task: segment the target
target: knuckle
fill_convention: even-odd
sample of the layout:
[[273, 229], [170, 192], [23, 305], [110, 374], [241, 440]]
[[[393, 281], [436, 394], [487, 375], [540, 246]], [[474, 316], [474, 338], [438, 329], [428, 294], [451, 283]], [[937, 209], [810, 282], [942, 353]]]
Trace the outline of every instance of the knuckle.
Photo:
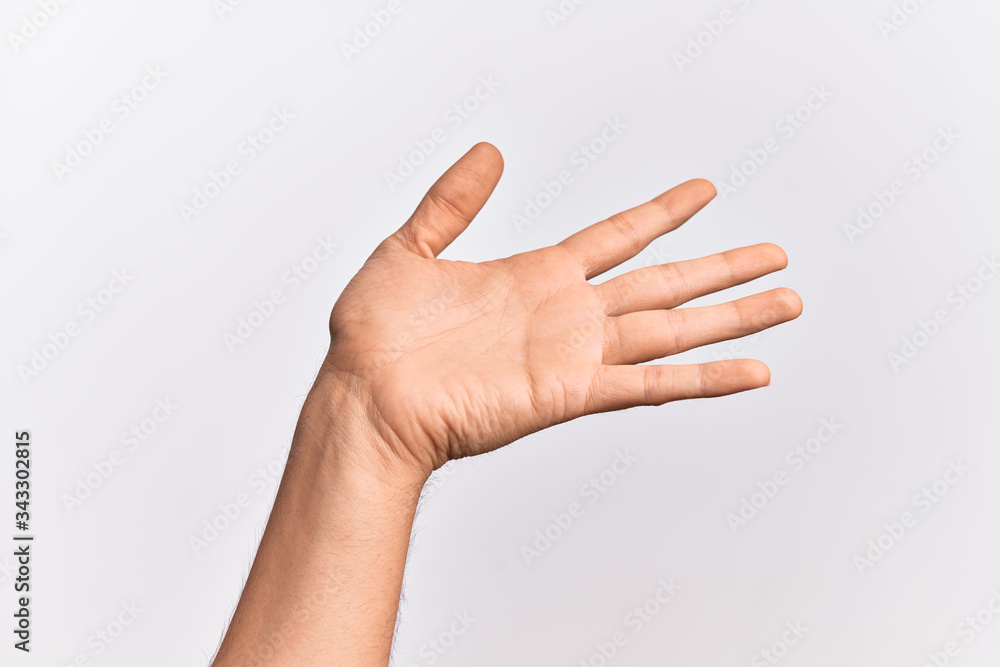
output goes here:
[[658, 393], [658, 389], [664, 382], [662, 366], [651, 366], [648, 371], [643, 374], [643, 398], [645, 403], [650, 404], [655, 404]]
[[674, 294], [681, 294], [686, 292], [688, 288], [688, 284], [687, 279], [683, 271], [675, 264], [660, 265], [659, 270], [666, 290]]
[[609, 220], [614, 228], [624, 240], [627, 245], [628, 251], [634, 254], [638, 253], [645, 245], [639, 235], [633, 220], [631, 212], [624, 212], [613, 215]]

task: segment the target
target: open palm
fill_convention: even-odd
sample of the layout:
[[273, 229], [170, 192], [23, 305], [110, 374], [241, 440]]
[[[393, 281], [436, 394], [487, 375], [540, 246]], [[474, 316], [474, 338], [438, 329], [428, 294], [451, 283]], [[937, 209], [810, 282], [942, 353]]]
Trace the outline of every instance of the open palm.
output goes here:
[[636, 365], [711, 343], [744, 336], [798, 317], [803, 306], [794, 291], [781, 288], [714, 307], [676, 308], [697, 297], [740, 284], [786, 267], [785, 253], [773, 244], [761, 244], [699, 259], [640, 269], [597, 285], [587, 281], [633, 257], [656, 238], [680, 226], [715, 196], [714, 186], [703, 180], [689, 181], [640, 206], [586, 228], [558, 245], [479, 264], [436, 259], [482, 209], [504, 170], [500, 153], [489, 144], [478, 144], [433, 186], [406, 224], [380, 245], [342, 294], [331, 315], [332, 343], [324, 369], [354, 384], [365, 394], [370, 418], [394, 453], [430, 471], [451, 459], [492, 451], [527, 434], [587, 414], [698, 397], [720, 396], [767, 385], [770, 372], [761, 361], [739, 360], [690, 365]]

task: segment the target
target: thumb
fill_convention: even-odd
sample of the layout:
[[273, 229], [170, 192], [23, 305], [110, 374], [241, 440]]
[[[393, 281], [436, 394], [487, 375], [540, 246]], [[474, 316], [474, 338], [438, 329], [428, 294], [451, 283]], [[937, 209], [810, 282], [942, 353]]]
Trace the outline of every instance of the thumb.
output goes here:
[[454, 164], [429, 190], [407, 222], [395, 233], [408, 249], [417, 254], [429, 258], [436, 257], [462, 233], [485, 205], [499, 181], [503, 171], [503, 159], [497, 148], [484, 142], [476, 145]]

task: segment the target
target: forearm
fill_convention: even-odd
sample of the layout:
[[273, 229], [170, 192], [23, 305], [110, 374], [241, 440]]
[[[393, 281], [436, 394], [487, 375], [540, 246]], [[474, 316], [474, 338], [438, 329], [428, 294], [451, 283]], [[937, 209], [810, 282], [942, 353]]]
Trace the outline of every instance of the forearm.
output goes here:
[[343, 665], [363, 667], [388, 664], [412, 522], [423, 480], [422, 473], [395, 468], [380, 456], [379, 437], [366, 418], [362, 398], [342, 384], [322, 376], [307, 399], [298, 424], [275, 503], [237, 610], [213, 667]]

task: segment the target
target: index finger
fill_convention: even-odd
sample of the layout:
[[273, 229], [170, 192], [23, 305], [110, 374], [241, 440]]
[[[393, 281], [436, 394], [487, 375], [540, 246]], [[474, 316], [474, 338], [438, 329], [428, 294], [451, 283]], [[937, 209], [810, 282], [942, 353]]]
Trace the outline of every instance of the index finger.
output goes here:
[[617, 214], [601, 222], [594, 224], [567, 238], [557, 245], [568, 250], [580, 260], [588, 279], [600, 274], [635, 256], [657, 238], [677, 228], [693, 216], [715, 197], [716, 189], [708, 180], [696, 179], [682, 184], [639, 206]]

